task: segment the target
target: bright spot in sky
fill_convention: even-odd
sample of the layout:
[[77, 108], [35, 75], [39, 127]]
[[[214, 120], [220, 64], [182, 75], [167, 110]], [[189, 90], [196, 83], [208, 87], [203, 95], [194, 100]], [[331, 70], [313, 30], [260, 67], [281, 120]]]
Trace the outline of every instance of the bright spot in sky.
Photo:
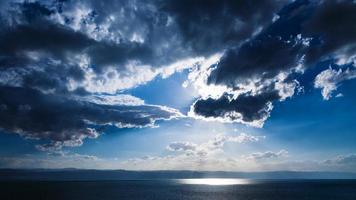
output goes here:
[[179, 183], [184, 184], [203, 185], [233, 185], [250, 184], [251, 182], [251, 180], [245, 179], [235, 179], [217, 178], [203, 178], [201, 179], [184, 179], [178, 180]]

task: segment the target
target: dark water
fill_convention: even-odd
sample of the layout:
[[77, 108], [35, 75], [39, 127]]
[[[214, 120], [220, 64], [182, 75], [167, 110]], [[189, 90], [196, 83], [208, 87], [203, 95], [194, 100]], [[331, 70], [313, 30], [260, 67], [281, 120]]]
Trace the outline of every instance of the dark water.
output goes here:
[[85, 200], [128, 199], [136, 199], [151, 200], [155, 199], [164, 200], [192, 199], [207, 200], [213, 199], [222, 200], [326, 200], [356, 200], [356, 180], [296, 180], [270, 181], [266, 180], [262, 181], [251, 181], [234, 185], [213, 185], [185, 184], [181, 181], [173, 180], [138, 180], [134, 181], [68, 181], [64, 182], [56, 181], [22, 181], [0, 182], [0, 200], [25, 199], [42, 199]]

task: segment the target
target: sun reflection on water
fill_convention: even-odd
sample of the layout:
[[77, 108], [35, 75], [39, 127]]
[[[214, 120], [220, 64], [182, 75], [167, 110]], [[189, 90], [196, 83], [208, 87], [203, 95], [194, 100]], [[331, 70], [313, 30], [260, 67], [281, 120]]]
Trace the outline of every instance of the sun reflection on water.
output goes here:
[[239, 179], [221, 178], [202, 178], [198, 179], [181, 179], [177, 181], [182, 184], [202, 185], [237, 185], [250, 184], [251, 182], [251, 180], [245, 179]]

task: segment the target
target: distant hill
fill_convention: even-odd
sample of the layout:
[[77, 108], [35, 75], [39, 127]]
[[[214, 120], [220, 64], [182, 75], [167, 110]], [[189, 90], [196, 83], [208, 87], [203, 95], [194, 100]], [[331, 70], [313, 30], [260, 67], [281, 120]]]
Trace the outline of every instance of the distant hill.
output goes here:
[[74, 169], [0, 169], [0, 180], [43, 180], [48, 181], [52, 180], [73, 181], [106, 180], [125, 180], [160, 179], [171, 179], [194, 178], [235, 178], [258, 179], [356, 179], [356, 173], [336, 172], [316, 172], [283, 171], [263, 172], [235, 172], [213, 171], [137, 171], [115, 170], [96, 170]]

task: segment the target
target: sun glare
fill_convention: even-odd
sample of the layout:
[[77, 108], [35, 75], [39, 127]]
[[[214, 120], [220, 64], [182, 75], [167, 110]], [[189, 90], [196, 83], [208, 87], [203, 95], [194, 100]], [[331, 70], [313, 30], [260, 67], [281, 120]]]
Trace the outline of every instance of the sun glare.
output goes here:
[[183, 179], [179, 180], [179, 183], [184, 184], [203, 185], [234, 185], [249, 184], [250, 182], [250, 180], [244, 179], [235, 179], [217, 178], [203, 178], [201, 179]]

